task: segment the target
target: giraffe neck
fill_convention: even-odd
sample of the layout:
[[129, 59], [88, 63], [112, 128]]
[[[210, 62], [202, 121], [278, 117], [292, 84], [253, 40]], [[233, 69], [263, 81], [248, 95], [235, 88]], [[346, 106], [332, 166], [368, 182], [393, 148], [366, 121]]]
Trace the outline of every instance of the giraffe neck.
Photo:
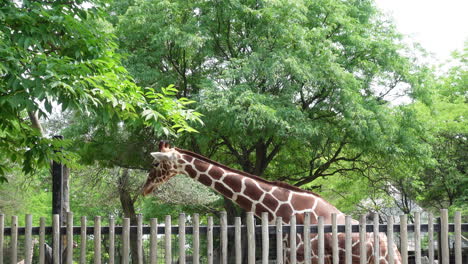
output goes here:
[[[209, 187], [237, 204], [246, 211], [253, 212], [260, 218], [262, 212], [267, 212], [270, 221], [274, 221], [278, 216], [282, 217], [284, 223], [289, 223], [291, 215], [296, 215], [297, 219], [297, 223], [302, 223], [303, 219], [304, 213], [311, 212], [311, 222], [315, 224], [318, 215], [330, 214], [339, 212], [336, 208], [325, 202], [322, 198], [310, 193], [294, 191], [283, 187], [285, 185], [274, 182], [258, 181], [257, 179], [240, 174], [234, 170], [230, 170], [226, 167], [221, 167], [214, 163], [191, 156], [183, 153], [179, 161], [182, 165], [182, 171], [181, 172]], [[328, 206], [332, 208], [323, 208]]]

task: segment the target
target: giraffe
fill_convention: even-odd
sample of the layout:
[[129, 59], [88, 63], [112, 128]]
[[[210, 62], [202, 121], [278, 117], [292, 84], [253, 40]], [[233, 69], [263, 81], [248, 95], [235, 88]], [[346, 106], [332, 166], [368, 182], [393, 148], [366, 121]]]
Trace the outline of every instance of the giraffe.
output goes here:
[[[303, 224], [306, 212], [310, 214], [310, 224], [318, 224], [318, 216], [322, 216], [325, 224], [331, 224], [332, 213], [337, 214], [337, 224], [345, 224], [345, 215], [319, 195], [282, 182], [274, 181], [268, 181], [257, 176], [233, 169], [190, 151], [172, 147], [162, 140], [159, 145], [159, 152], [150, 153], [154, 159], [147, 180], [142, 189], [144, 197], [153, 192], [156, 187], [164, 183], [177, 174], [184, 174], [213, 189], [217, 192], [236, 203], [247, 212], [253, 212], [257, 217], [261, 217], [262, 212], [267, 212], [270, 223], [274, 223], [277, 217], [282, 217], [283, 224], [289, 224], [292, 215], [296, 215], [296, 224]], [[388, 252], [386, 235], [379, 233], [379, 240], [380, 252], [378, 264], [388, 264]], [[352, 264], [360, 263], [359, 251], [360, 247], [359, 234], [353, 233], [352, 240]], [[296, 241], [297, 263], [304, 263], [304, 250], [303, 235], [298, 233]], [[367, 257], [367, 263], [375, 263], [373, 245], [373, 237], [369, 232], [366, 236]], [[312, 263], [318, 263], [318, 240], [316, 234], [310, 234]], [[331, 234], [327, 233], [325, 237], [325, 263], [332, 263]], [[345, 234], [338, 234], [339, 257], [340, 263], [345, 263]], [[289, 240], [286, 235], [284, 239], [286, 256], [286, 263], [289, 263], [289, 255], [290, 249]], [[401, 263], [401, 256], [394, 244], [394, 258], [395, 264]], [[356, 220], [352, 220], [352, 224], [358, 224]]]

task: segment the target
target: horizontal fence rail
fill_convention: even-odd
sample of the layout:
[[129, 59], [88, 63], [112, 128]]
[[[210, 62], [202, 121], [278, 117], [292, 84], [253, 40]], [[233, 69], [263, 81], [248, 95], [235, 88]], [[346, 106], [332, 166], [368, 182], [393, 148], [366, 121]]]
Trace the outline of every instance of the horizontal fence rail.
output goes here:
[[[265, 212], [256, 222], [252, 213], [247, 213], [245, 224], [237, 217], [234, 225], [227, 225], [227, 216], [225, 212], [220, 212], [219, 225], [215, 225], [213, 216], [206, 217], [206, 225], [201, 225], [201, 215], [195, 214], [190, 218], [181, 213], [177, 221], [166, 215], [165, 219], [151, 218], [148, 224], [144, 224], [142, 215], [138, 215], [136, 225], [130, 225], [130, 218], [122, 218], [122, 225], [117, 225], [114, 217], [104, 218], [98, 216], [94, 218], [94, 226], [89, 226], [84, 216], [77, 223], [81, 226], [74, 226], [72, 213], [67, 214], [65, 225], [60, 227], [58, 214], [52, 217], [53, 226], [45, 226], [45, 217], [40, 217], [40, 227], [32, 227], [33, 216], [29, 215], [25, 217], [26, 227], [18, 227], [18, 216], [11, 216], [10, 224], [6, 227], [6, 217], [0, 213], [0, 264], [35, 263], [45, 264], [54, 263], [108, 263], [112, 264], [129, 263], [163, 263], [167, 264], [180, 263], [211, 263], [285, 264], [288, 257], [289, 263], [299, 263], [295, 248], [288, 248], [283, 242], [294, 244], [303, 237], [317, 236], [318, 243], [312, 248], [309, 239], [304, 245], [304, 263], [308, 264], [312, 263], [310, 252], [318, 252], [318, 264], [324, 264], [327, 257], [335, 263], [354, 263], [351, 235], [358, 233], [360, 241], [367, 237], [373, 239], [373, 253], [378, 260], [380, 234], [387, 234], [388, 248], [395, 244], [399, 248], [403, 264], [434, 264], [436, 259], [439, 264], [468, 264], [468, 240], [462, 236], [462, 232], [468, 232], [468, 223], [462, 223], [460, 211], [454, 214], [454, 223], [449, 223], [448, 210], [441, 210], [441, 217], [437, 220], [429, 213], [427, 224], [422, 224], [420, 212], [414, 213], [414, 224], [407, 224], [407, 215], [401, 215], [399, 224], [393, 224], [393, 218], [388, 224], [379, 224], [379, 217], [375, 215], [371, 224], [367, 224], [363, 215], [358, 224], [351, 225], [351, 217], [346, 216], [345, 224], [337, 224], [337, 217], [333, 214], [331, 224], [324, 224], [323, 218], [319, 216], [318, 223], [311, 225], [309, 213], [305, 215], [304, 224], [296, 224], [296, 216], [292, 216], [290, 224], [284, 224], [279, 216], [274, 223], [269, 223]], [[359, 246], [360, 264], [371, 263], [365, 258], [367, 247]], [[344, 235], [344, 253], [339, 253], [338, 233]], [[386, 257], [389, 264], [398, 258], [392, 250]], [[330, 243], [327, 248], [332, 248], [333, 252], [325, 252], [325, 243]], [[102, 221], [108, 221], [109, 226], [104, 226]], [[328, 241], [324, 239], [326, 235], [330, 236]]]

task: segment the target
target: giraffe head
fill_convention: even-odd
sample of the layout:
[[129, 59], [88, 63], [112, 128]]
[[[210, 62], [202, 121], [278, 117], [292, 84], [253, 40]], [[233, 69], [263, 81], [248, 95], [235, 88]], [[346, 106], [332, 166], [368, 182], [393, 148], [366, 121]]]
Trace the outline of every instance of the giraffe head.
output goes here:
[[149, 172], [147, 180], [142, 189], [143, 195], [145, 196], [153, 192], [155, 188], [167, 181], [172, 177], [179, 173], [180, 169], [180, 166], [177, 162], [180, 156], [180, 154], [166, 142], [161, 141], [159, 145], [159, 152], [154, 152], [150, 154], [155, 158], [152, 164], [152, 167]]

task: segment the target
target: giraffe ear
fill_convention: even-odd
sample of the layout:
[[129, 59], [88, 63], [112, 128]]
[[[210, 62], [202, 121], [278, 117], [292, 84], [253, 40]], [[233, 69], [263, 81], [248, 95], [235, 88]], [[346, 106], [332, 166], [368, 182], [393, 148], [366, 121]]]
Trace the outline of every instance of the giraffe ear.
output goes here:
[[160, 141], [159, 146], [159, 150], [160, 152], [164, 152], [169, 151], [170, 147], [171, 147], [169, 143], [166, 141]]
[[152, 152], [151, 154], [155, 159], [156, 160], [160, 161], [165, 160], [170, 160], [170, 155], [168, 153], [156, 152]]

